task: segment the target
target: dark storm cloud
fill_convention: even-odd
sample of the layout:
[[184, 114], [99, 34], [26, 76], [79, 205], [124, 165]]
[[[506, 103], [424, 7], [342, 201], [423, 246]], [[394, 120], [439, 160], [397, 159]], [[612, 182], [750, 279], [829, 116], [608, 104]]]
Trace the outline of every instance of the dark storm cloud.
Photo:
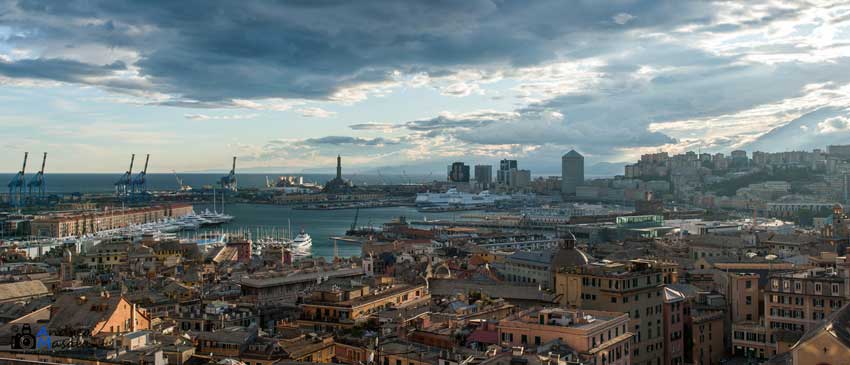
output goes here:
[[70, 60], [56, 59], [25, 59], [20, 61], [12, 62], [0, 61], [0, 75], [12, 78], [20, 78], [50, 80], [65, 82], [77, 82], [86, 83], [85, 78], [95, 76], [107, 76], [112, 74], [116, 71], [126, 70], [126, 66], [123, 62], [119, 61], [106, 65], [92, 65]]
[[[276, 97], [324, 99], [346, 86], [385, 81], [394, 70], [450, 74], [456, 67], [490, 65], [533, 65], [555, 58], [558, 53], [582, 44], [589, 32], [601, 37], [639, 28], [659, 28], [683, 23], [704, 22], [710, 6], [701, 2], [615, 1], [468, 1], [407, 2], [389, 1], [350, 2], [186, 1], [49, 1], [25, 0], [3, 9], [0, 22], [12, 28], [14, 36], [7, 40], [19, 47], [72, 47], [87, 44], [126, 48], [137, 51], [141, 57], [135, 64], [142, 75], [149, 77], [156, 91], [170, 93], [186, 99], [206, 101]], [[53, 73], [40, 76], [74, 83], [74, 76]], [[615, 23], [611, 18], [621, 12], [634, 17], [624, 25]], [[29, 77], [24, 72], [11, 77]]]

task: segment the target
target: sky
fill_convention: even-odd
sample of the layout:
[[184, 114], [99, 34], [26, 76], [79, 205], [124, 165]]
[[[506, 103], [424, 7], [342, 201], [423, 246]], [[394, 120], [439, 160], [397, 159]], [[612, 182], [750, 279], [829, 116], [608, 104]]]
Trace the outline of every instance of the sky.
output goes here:
[[257, 1], [0, 0], [0, 171], [18, 171], [25, 151], [37, 157], [48, 151], [48, 172], [124, 172], [131, 154], [151, 154], [150, 172], [227, 170], [235, 154], [240, 171], [274, 172], [331, 171], [339, 153], [348, 172], [444, 172], [447, 163], [494, 164], [501, 158], [513, 158], [534, 174], [559, 174], [560, 156], [573, 148], [585, 156], [587, 167], [637, 160], [643, 152], [728, 152], [735, 149], [770, 151], [807, 150], [850, 141], [850, 7], [847, 1], [685, 1], [595, 0], [333, 1]]

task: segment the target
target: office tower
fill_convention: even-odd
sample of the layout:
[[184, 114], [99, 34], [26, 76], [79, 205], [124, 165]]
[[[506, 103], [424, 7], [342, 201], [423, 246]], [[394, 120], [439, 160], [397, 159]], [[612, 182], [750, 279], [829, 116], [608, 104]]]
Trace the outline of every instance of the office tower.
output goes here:
[[492, 165], [475, 165], [474, 170], [474, 178], [479, 187], [483, 189], [488, 189], [492, 182]]
[[509, 171], [518, 169], [518, 165], [517, 160], [512, 160], [504, 159], [500, 161], [500, 167], [497, 173], [497, 184], [508, 184], [508, 178]]
[[574, 150], [571, 150], [562, 157], [562, 186], [561, 191], [563, 195], [575, 195], [577, 186], [582, 185], [584, 181], [584, 157]]
[[448, 175], [448, 179], [450, 182], [461, 183], [468, 183], [470, 180], [470, 167], [462, 162], [455, 162], [448, 167], [449, 171]]

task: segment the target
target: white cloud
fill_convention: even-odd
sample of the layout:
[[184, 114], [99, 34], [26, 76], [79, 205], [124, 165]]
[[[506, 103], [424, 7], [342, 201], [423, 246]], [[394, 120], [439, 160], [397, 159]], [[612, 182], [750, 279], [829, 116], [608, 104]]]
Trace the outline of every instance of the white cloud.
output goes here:
[[232, 100], [232, 106], [238, 108], [275, 111], [287, 111], [297, 106], [305, 104], [306, 101], [298, 99], [268, 98], [266, 99], [253, 100], [241, 99], [236, 99]]
[[459, 82], [450, 85], [442, 89], [441, 92], [442, 95], [458, 97], [464, 97], [474, 93], [482, 93], [483, 91], [478, 84], [470, 84], [463, 82]]
[[335, 116], [338, 113], [331, 111], [325, 110], [321, 108], [317, 107], [305, 107], [298, 110], [301, 116], [311, 118], [327, 118]]
[[184, 118], [192, 120], [238, 120], [253, 119], [259, 116], [258, 114], [244, 114], [222, 115], [193, 114], [184, 114]]
[[628, 13], [619, 13], [612, 17], [612, 19], [615, 23], [620, 25], [624, 25], [636, 17]]
[[828, 118], [821, 122], [817, 124], [818, 133], [825, 134], [829, 133], [844, 132], [850, 131], [850, 118], [843, 116], [835, 116], [837, 117]]

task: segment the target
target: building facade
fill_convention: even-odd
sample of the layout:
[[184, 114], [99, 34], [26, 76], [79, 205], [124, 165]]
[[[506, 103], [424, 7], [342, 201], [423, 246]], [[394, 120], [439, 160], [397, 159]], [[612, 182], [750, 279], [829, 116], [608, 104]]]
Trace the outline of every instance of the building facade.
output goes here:
[[630, 319], [628, 330], [633, 333], [632, 342], [632, 363], [642, 365], [657, 365], [663, 361], [666, 344], [663, 327], [664, 285], [675, 277], [675, 273], [667, 271], [663, 264], [635, 260], [628, 265], [617, 263], [599, 265], [595, 264], [555, 273], [555, 291], [561, 298], [561, 304], [569, 307], [607, 311], [619, 311], [625, 308], [629, 310]]
[[564, 195], [575, 195], [578, 186], [584, 183], [584, 157], [574, 150], [572, 150], [562, 156], [562, 182], [561, 193]]
[[41, 237], [58, 237], [78, 236], [135, 225], [156, 222], [168, 218], [179, 217], [193, 213], [193, 206], [189, 204], [169, 204], [144, 207], [121, 209], [114, 209], [95, 211], [84, 211], [69, 213], [59, 213], [36, 216], [31, 224], [31, 235]]
[[583, 363], [622, 365], [631, 364], [630, 349], [632, 335], [628, 330], [628, 314], [617, 312], [574, 310], [558, 308], [548, 308], [546, 309], [534, 309], [522, 312], [500, 321], [498, 327], [500, 344], [511, 346], [540, 346], [550, 342], [559, 340], [578, 352]]

